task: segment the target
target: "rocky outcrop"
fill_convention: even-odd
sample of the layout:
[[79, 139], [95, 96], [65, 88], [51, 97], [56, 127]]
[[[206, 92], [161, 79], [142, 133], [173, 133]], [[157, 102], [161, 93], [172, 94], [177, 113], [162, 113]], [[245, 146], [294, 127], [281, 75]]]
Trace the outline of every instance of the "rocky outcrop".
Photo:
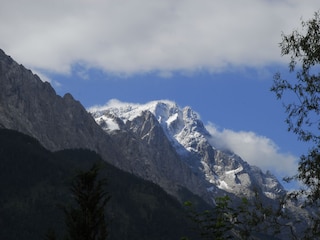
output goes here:
[[[161, 183], [166, 179], [184, 186], [206, 199], [212, 199], [221, 194], [232, 194], [243, 197], [253, 197], [257, 191], [267, 199], [275, 199], [287, 193], [276, 178], [270, 173], [264, 173], [257, 167], [251, 166], [234, 153], [216, 148], [210, 142], [211, 136], [198, 116], [190, 107], [180, 108], [173, 102], [165, 100], [152, 102], [144, 104], [128, 104], [113, 100], [109, 105], [98, 109], [90, 109], [91, 113], [95, 119], [113, 139], [121, 139], [116, 141], [121, 147], [128, 146], [129, 151], [134, 150], [135, 155], [131, 152], [123, 152], [129, 159], [133, 156], [145, 156], [142, 163], [138, 159], [134, 165], [144, 164], [145, 170], [134, 169], [135, 174], [141, 174], [142, 177]], [[123, 141], [126, 137], [120, 136], [120, 132], [125, 132], [124, 136], [132, 135], [131, 140]]]
[[208, 202], [213, 202], [206, 190], [206, 185], [190, 169], [187, 164], [183, 162], [168, 139], [159, 123], [153, 114], [149, 111], [145, 111], [139, 116], [130, 121], [123, 122], [118, 118], [117, 120], [121, 129], [109, 133], [114, 142], [122, 151], [126, 158], [130, 160], [124, 168], [128, 171], [145, 179], [155, 182], [171, 194], [179, 198], [179, 188], [183, 187], [200, 196]]
[[85, 148], [93, 150], [102, 154], [104, 158], [118, 166], [119, 154], [112, 146], [112, 142], [109, 136], [99, 127], [91, 116], [82, 105], [69, 94], [62, 97], [58, 96], [54, 90], [48, 82], [44, 82], [36, 75], [17, 63], [0, 49], [0, 127], [10, 129], [16, 130], [36, 138], [48, 149], [53, 151], [70, 148]]
[[[146, 107], [144, 111], [135, 112], [135, 107], [130, 106], [126, 109], [117, 109], [93, 113], [94, 118], [88, 113], [84, 107], [69, 94], [59, 97], [49, 83], [45, 82], [0, 50], [0, 127], [19, 131], [35, 138], [46, 148], [53, 151], [70, 148], [84, 148], [93, 150], [100, 154], [105, 160], [117, 167], [158, 184], [168, 192], [179, 198], [179, 189], [183, 187], [200, 196], [208, 202], [211, 202], [213, 197], [227, 192], [248, 195], [254, 186], [260, 188], [263, 193], [271, 195], [281, 193], [282, 188], [272, 176], [267, 176], [257, 169], [251, 167], [235, 155], [220, 151], [211, 146], [207, 139], [210, 135], [207, 131], [195, 112], [189, 107], [180, 110], [176, 104], [171, 102], [155, 102]], [[122, 111], [124, 115], [117, 114]]]
[[[124, 123], [118, 118], [118, 124], [122, 126], [122, 130], [111, 136], [100, 127], [82, 105], [69, 94], [62, 97], [58, 96], [48, 82], [44, 82], [38, 77], [0, 50], [0, 127], [19, 131], [35, 138], [46, 148], [53, 151], [71, 148], [84, 148], [93, 150], [100, 154], [104, 159], [113, 165], [159, 185], [171, 194], [179, 198], [179, 187], [184, 187], [205, 198], [205, 192], [204, 188], [191, 171], [182, 163], [166, 137], [158, 123], [152, 114], [147, 113], [131, 122]], [[134, 132], [127, 129], [136, 128]]]

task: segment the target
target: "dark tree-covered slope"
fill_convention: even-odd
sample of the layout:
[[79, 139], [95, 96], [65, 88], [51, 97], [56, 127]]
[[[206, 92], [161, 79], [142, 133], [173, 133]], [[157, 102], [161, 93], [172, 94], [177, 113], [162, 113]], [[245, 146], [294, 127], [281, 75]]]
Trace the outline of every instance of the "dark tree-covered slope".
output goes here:
[[[89, 169], [94, 163], [98, 162], [103, 165], [101, 176], [108, 178], [108, 192], [112, 197], [106, 210], [107, 219], [109, 223], [110, 239], [140, 239], [178, 239], [182, 236], [189, 235], [192, 227], [181, 205], [173, 198], [156, 185], [122, 171], [101, 160], [100, 156], [91, 151], [82, 149], [74, 150], [65, 150], [53, 153], [41, 146], [37, 140], [28, 136], [15, 131], [3, 129], [0, 132], [0, 239], [12, 240], [19, 239], [43, 239], [46, 231], [51, 228], [57, 231], [60, 237], [65, 230], [64, 215], [59, 205], [71, 204], [69, 187], [72, 180], [77, 171]], [[185, 191], [187, 199], [194, 197], [189, 192]]]

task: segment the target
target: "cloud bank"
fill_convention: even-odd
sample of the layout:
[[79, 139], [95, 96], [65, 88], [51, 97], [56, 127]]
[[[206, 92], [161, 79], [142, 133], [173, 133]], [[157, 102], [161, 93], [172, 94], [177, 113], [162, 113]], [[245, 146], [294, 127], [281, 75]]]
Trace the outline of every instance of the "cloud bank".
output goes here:
[[15, 59], [31, 68], [69, 74], [74, 64], [81, 64], [87, 68], [100, 68], [107, 72], [127, 74], [157, 71], [166, 73], [179, 70], [195, 71], [200, 70], [218, 71], [227, 67], [257, 67], [272, 63], [279, 63], [281, 59], [278, 44], [281, 40], [281, 31], [290, 32], [300, 25], [300, 17], [310, 18], [319, 6], [319, 2], [315, 0], [304, 1], [298, 0], [246, 0], [240, 1], [218, 0], [163, 0], [159, 1], [141, 0], [66, 0], [62, 1], [40, 0], [2, 0], [0, 11], [0, 29], [1, 33], [0, 46], [8, 54], [13, 55]]
[[277, 145], [270, 139], [264, 136], [260, 136], [253, 132], [248, 132], [242, 131], [236, 132], [232, 130], [226, 129], [220, 131], [211, 123], [206, 126], [206, 127], [212, 136], [211, 143], [215, 146], [233, 151], [234, 152], [250, 164], [260, 167], [261, 169], [265, 171], [269, 170], [280, 178], [289, 176], [293, 176], [297, 171], [297, 166], [298, 158], [290, 154], [281, 153]]

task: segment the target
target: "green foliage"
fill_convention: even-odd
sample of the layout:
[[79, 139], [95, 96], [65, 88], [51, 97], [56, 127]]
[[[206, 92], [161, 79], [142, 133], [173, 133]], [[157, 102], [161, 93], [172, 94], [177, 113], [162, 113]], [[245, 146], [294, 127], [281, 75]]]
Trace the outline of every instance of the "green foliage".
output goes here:
[[274, 77], [274, 82], [271, 91], [276, 93], [277, 98], [284, 99], [286, 94], [290, 94], [293, 96], [290, 103], [285, 104], [287, 116], [286, 122], [287, 122], [289, 131], [293, 131], [297, 135], [300, 140], [314, 144], [308, 154], [302, 156], [299, 165], [298, 174], [287, 180], [295, 179], [299, 180], [309, 188], [308, 191], [303, 191], [303, 194], [307, 194], [312, 202], [320, 198], [320, 161], [319, 157], [320, 139], [320, 121], [319, 117], [320, 109], [320, 74], [319, 70], [320, 62], [320, 17], [319, 12], [316, 12], [313, 18], [307, 21], [302, 21], [302, 28], [300, 31], [296, 30], [287, 35], [282, 34], [282, 41], [280, 45], [282, 55], [287, 55], [290, 57], [289, 72], [295, 74], [295, 78], [284, 79], [280, 73], [276, 73]]
[[106, 191], [106, 179], [98, 179], [99, 166], [95, 164], [89, 171], [80, 171], [76, 176], [73, 182], [70, 190], [77, 205], [76, 207], [72, 206], [64, 207], [64, 211], [66, 216], [66, 222], [68, 235], [67, 239], [74, 240], [105, 240], [107, 237], [107, 226], [105, 216], [105, 208], [107, 203], [110, 199], [110, 197]]
[[290, 56], [289, 69], [289, 73], [294, 76], [288, 79], [283, 78], [280, 73], [276, 73], [274, 77], [274, 82], [271, 91], [275, 92], [278, 99], [285, 99], [289, 95], [290, 102], [285, 104], [287, 116], [286, 121], [288, 125], [288, 130], [296, 134], [300, 140], [310, 143], [311, 147], [306, 155], [301, 155], [297, 175], [286, 178], [287, 181], [296, 180], [300, 181], [303, 186], [301, 189], [290, 194], [291, 199], [305, 200], [305, 206], [312, 206], [310, 217], [311, 229], [307, 229], [305, 237], [309, 236], [314, 237], [320, 235], [319, 219], [320, 193], [320, 122], [319, 116], [320, 112], [320, 73], [319, 69], [320, 65], [320, 11], [315, 13], [313, 18], [306, 21], [301, 21], [301, 30], [295, 30], [289, 35], [282, 34], [282, 41], [280, 45], [282, 56]]
[[278, 234], [286, 232], [286, 236], [296, 240], [292, 226], [285, 221], [285, 217], [280, 203], [278, 206], [265, 205], [257, 192], [253, 199], [242, 198], [241, 202], [234, 204], [231, 200], [229, 196], [217, 197], [215, 200], [216, 204], [214, 208], [210, 210], [200, 211], [195, 210], [193, 205], [190, 201], [185, 202], [185, 207], [189, 209], [189, 214], [192, 220], [197, 224], [200, 237], [207, 240], [220, 239], [275, 239]]
[[185, 202], [185, 206], [190, 209], [190, 216], [192, 219], [198, 226], [200, 230], [200, 235], [202, 239], [226, 239], [231, 238], [230, 231], [233, 227], [232, 220], [234, 218], [232, 209], [229, 206], [230, 197], [226, 196], [224, 197], [220, 197], [216, 199], [216, 205], [213, 211], [206, 210], [199, 213], [192, 208], [193, 207], [191, 202]]
[[282, 35], [282, 41], [280, 45], [282, 55], [289, 55], [291, 59], [289, 65], [289, 72], [296, 74], [295, 78], [289, 80], [283, 79], [280, 73], [275, 74], [274, 79], [274, 83], [271, 90], [274, 91], [279, 99], [284, 97], [285, 93], [293, 93], [297, 100], [285, 105], [288, 116], [286, 120], [290, 130], [297, 134], [300, 139], [304, 141], [312, 141], [318, 146], [320, 142], [320, 137], [318, 133], [320, 129], [320, 123], [318, 118], [320, 111], [319, 107], [320, 101], [319, 95], [320, 87], [320, 77], [318, 68], [320, 63], [320, 21], [319, 12], [316, 12], [313, 19], [306, 21], [307, 22], [302, 21], [302, 27], [301, 34], [297, 29], [288, 35]]

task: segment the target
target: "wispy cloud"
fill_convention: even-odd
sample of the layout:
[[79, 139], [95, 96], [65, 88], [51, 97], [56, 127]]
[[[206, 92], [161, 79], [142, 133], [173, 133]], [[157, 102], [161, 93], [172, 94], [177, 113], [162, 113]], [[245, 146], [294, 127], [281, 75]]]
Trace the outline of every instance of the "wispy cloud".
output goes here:
[[138, 103], [133, 103], [123, 102], [117, 99], [110, 99], [108, 102], [103, 105], [98, 105], [92, 106], [87, 109], [89, 112], [102, 111], [112, 108], [117, 109], [126, 109], [137, 108], [142, 105]]
[[282, 153], [277, 145], [270, 139], [264, 136], [257, 135], [256, 133], [252, 132], [241, 131], [237, 132], [229, 129], [220, 130], [213, 125], [215, 124], [210, 123], [206, 127], [212, 136], [211, 142], [215, 146], [233, 151], [241, 157], [250, 164], [260, 167], [261, 169], [265, 171], [269, 170], [280, 178], [289, 176], [293, 176], [297, 171], [297, 166], [298, 157], [295, 156], [289, 153]]
[[176, 0], [164, 0], [160, 1], [140, 0], [129, 1], [123, 0], [70, 0], [60, 1], [38, 0], [25, 1], [21, 0], [4, 0], [1, 5], [0, 12], [0, 47], [13, 56], [19, 61], [32, 68], [54, 71], [61, 73], [69, 73], [73, 64], [80, 62], [89, 67], [96, 67], [112, 73], [124, 73], [128, 74], [155, 71], [163, 72], [167, 75], [170, 71], [181, 70], [191, 71], [202, 69], [217, 71], [232, 66], [246, 66], [255, 67], [281, 61], [278, 47], [278, 43], [281, 39], [281, 31], [290, 31], [298, 26], [302, 16], [308, 18], [316, 11], [320, 3], [316, 0], [303, 1], [299, 0], [281, 0], [277, 1], [259, 0], [230, 1], [226, 0], [188, 0], [184, 1]]
[[36, 70], [34, 70], [33, 73], [37, 75], [43, 82], [47, 82], [51, 84], [53, 86], [58, 88], [61, 87], [61, 83], [57, 81], [53, 80], [46, 75]]

